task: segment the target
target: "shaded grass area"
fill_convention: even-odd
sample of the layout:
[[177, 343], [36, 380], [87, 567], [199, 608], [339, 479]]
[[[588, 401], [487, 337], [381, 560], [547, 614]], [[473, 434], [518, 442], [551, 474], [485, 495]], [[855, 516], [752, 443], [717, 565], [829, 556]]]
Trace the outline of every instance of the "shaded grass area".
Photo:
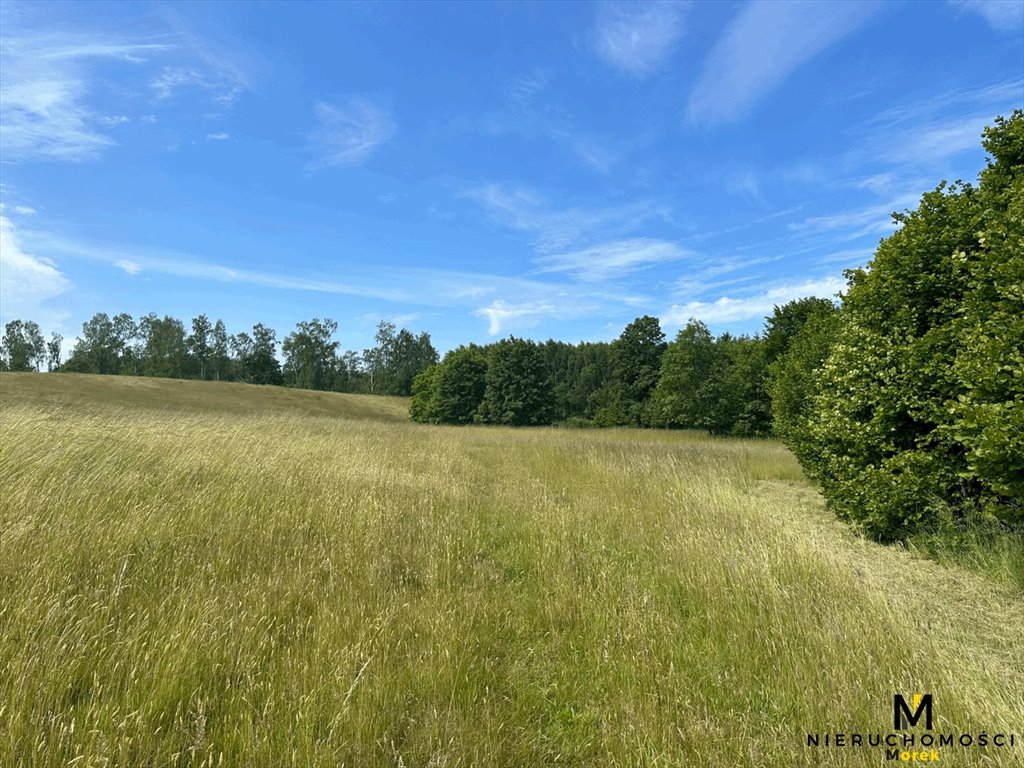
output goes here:
[[0, 402], [32, 404], [61, 413], [91, 411], [100, 406], [115, 406], [132, 410], [177, 411], [194, 414], [207, 413], [249, 415], [272, 413], [385, 421], [408, 422], [409, 398], [326, 392], [236, 383], [86, 374], [68, 374], [2, 373], [0, 377]]
[[[972, 573], [862, 541], [830, 517], [787, 450], [772, 441], [709, 440], [696, 434], [640, 431], [458, 429], [306, 414], [289, 407], [262, 414], [169, 411], [96, 397], [62, 405], [12, 394], [4, 375], [0, 465], [0, 765], [114, 765], [531, 766], [880, 765], [885, 756], [877, 750], [807, 748], [807, 732], [889, 732], [894, 692], [932, 692], [940, 729], [1024, 733], [1024, 611], [1019, 594]], [[942, 761], [958, 765], [1019, 765], [1020, 750], [948, 750]]]
[[912, 538], [907, 545], [910, 550], [921, 553], [945, 565], [968, 568], [1019, 591], [1024, 599], [1024, 531], [1012, 531], [992, 520], [969, 520], [965, 522], [941, 521], [936, 532], [929, 534], [920, 534]]

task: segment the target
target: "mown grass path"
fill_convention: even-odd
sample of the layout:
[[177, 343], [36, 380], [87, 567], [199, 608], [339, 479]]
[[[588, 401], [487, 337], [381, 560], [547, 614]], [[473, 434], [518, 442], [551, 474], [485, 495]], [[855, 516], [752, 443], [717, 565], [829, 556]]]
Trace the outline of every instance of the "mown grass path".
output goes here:
[[[261, 405], [247, 410], [244, 388], [188, 382], [150, 382], [145, 397], [116, 379], [87, 382], [104, 394], [54, 396], [64, 381], [2, 376], [0, 392], [0, 765], [493, 766], [697, 766], [880, 765], [881, 750], [807, 748], [807, 732], [890, 732], [893, 693], [932, 692], [938, 731], [1024, 734], [1024, 606], [1019, 595], [974, 575], [861, 541], [829, 517], [788, 451], [770, 441], [712, 440], [688, 433], [423, 427], [401, 421], [395, 401], [292, 392], [275, 405], [276, 392], [252, 388]], [[1024, 749], [943, 749], [946, 765], [1017, 765]]]

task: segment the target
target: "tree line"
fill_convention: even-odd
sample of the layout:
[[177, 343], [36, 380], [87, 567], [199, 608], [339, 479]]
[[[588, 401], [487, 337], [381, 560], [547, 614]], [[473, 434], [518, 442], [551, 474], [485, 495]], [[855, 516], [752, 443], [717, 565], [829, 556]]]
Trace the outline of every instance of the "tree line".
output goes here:
[[6, 324], [0, 344], [0, 370], [37, 371], [45, 367], [50, 371], [229, 381], [334, 391], [409, 396], [415, 375], [439, 360], [428, 333], [415, 334], [386, 321], [378, 324], [374, 346], [361, 352], [339, 350], [339, 342], [331, 340], [338, 328], [336, 321], [316, 318], [301, 323], [279, 343], [277, 331], [259, 322], [249, 331], [229, 334], [222, 320], [211, 321], [204, 313], [193, 319], [188, 329], [180, 319], [149, 314], [136, 321], [128, 314], [96, 313], [84, 326], [66, 362], [61, 361], [62, 336], [54, 334], [48, 343], [36, 322], [15, 320]]
[[680, 428], [703, 429], [712, 433], [751, 436], [769, 434], [771, 405], [768, 393], [769, 349], [783, 344], [773, 318], [767, 319], [765, 336], [713, 336], [703, 322], [693, 320], [668, 342], [657, 318], [645, 315], [631, 322], [615, 341], [575, 344], [553, 341], [541, 343], [513, 337], [484, 346], [464, 345], [448, 353], [441, 363], [422, 372], [413, 383], [412, 418], [420, 422], [461, 424], [476, 423], [516, 426], [562, 424], [577, 426]]

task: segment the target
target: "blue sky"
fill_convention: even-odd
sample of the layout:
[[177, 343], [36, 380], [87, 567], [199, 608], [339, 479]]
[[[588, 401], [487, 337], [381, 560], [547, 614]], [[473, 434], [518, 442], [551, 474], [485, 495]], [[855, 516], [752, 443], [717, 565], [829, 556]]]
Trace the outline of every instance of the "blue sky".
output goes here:
[[891, 231], [889, 212], [911, 206], [942, 178], [974, 180], [984, 161], [979, 133], [994, 117], [1024, 104], [1024, 2], [833, 3], [458, 3], [240, 4], [17, 3], [2, 2], [0, 321], [29, 318], [72, 339], [96, 311], [222, 317], [233, 332], [266, 322], [284, 335], [301, 319], [333, 317], [343, 348], [368, 347], [380, 319], [430, 333], [440, 350], [509, 335], [570, 341], [610, 339], [641, 313], [657, 315], [670, 336], [692, 316], [706, 321], [714, 332], [757, 333], [773, 305], [806, 295], [832, 296], [843, 288], [842, 270], [865, 264], [880, 239]]

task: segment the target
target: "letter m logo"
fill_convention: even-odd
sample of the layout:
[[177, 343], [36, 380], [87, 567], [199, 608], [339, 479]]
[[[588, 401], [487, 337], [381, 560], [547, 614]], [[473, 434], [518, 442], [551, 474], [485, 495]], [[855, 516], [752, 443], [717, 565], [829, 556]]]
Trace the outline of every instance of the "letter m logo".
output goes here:
[[933, 699], [931, 694], [913, 694], [912, 699], [913, 710], [902, 695], [896, 694], [894, 698], [894, 729], [905, 730], [917, 725], [923, 713], [925, 717], [925, 725], [927, 729], [932, 729], [932, 703]]

